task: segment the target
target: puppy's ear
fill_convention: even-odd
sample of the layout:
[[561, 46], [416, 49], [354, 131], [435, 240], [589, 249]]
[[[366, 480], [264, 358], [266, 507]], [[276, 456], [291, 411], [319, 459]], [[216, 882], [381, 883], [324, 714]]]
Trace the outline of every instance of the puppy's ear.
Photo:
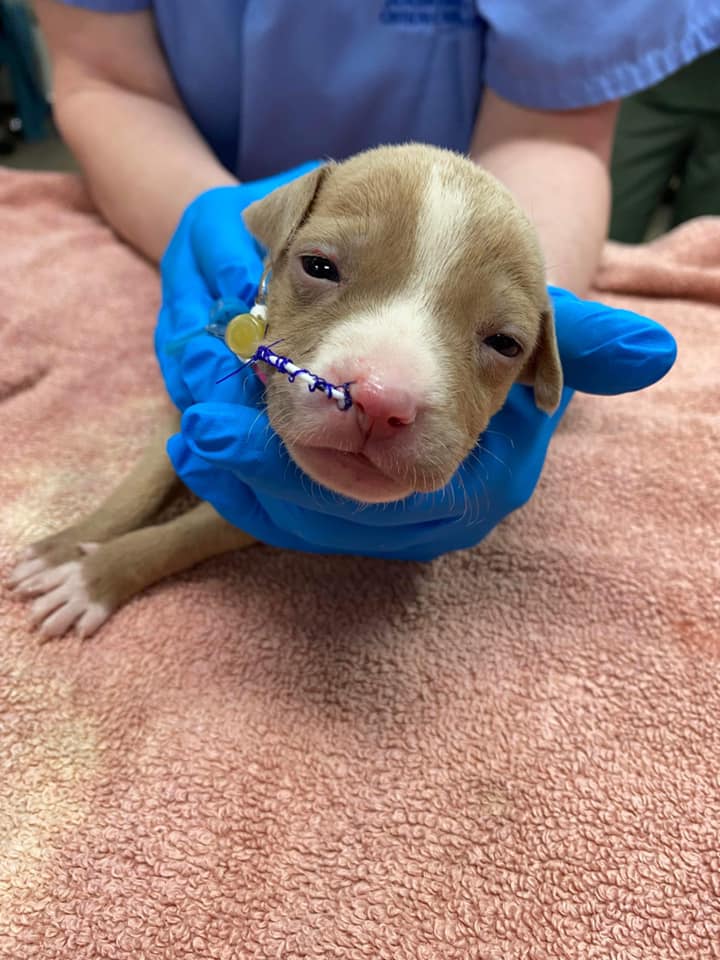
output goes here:
[[294, 180], [276, 189], [265, 197], [249, 205], [244, 212], [243, 216], [246, 226], [256, 239], [269, 251], [271, 259], [276, 261], [288, 245], [294, 234], [306, 219], [322, 182], [329, 174], [333, 164], [325, 164]]
[[518, 382], [533, 386], [535, 402], [538, 408], [549, 414], [554, 413], [560, 403], [563, 386], [563, 375], [558, 350], [552, 309], [549, 304], [542, 313], [540, 320], [540, 331], [534, 351], [519, 377]]

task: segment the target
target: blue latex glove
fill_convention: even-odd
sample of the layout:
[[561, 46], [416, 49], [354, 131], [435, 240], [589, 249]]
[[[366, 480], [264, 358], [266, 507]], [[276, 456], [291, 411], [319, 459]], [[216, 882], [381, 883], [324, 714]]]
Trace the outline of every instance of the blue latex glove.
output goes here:
[[231, 298], [236, 305], [239, 299], [248, 310], [252, 307], [262, 273], [264, 252], [244, 226], [242, 214], [246, 207], [286, 183], [314, 169], [319, 162], [313, 161], [272, 177], [235, 186], [218, 187], [202, 194], [188, 206], [173, 236], [161, 263], [163, 301], [155, 334], [156, 354], [171, 398], [181, 411], [199, 400], [234, 400], [241, 385], [230, 380], [224, 389], [215, 386], [218, 368], [227, 366], [228, 350], [222, 341], [205, 333], [211, 311], [219, 299]]
[[550, 439], [574, 391], [611, 395], [641, 389], [662, 378], [674, 362], [677, 347], [671, 335], [656, 323], [632, 313], [581, 300], [562, 290], [551, 287], [559, 346], [566, 384], [560, 409], [550, 418], [535, 407], [532, 388], [514, 385], [505, 404], [448, 486], [435, 494], [416, 494], [398, 503], [363, 506], [311, 483], [290, 459], [264, 412], [262, 385], [250, 367], [220, 384], [215, 382], [238, 367], [238, 362], [222, 341], [203, 333], [216, 298], [239, 298], [250, 306], [262, 271], [262, 252], [244, 227], [240, 214], [251, 202], [316, 165], [310, 164], [274, 178], [237, 187], [220, 188], [202, 195], [187, 210], [162, 262], [163, 304], [156, 335], [156, 349], [171, 397], [184, 412], [180, 433], [169, 440], [168, 452], [179, 477], [198, 495], [211, 503], [226, 519], [264, 543], [307, 552], [361, 554], [422, 561], [478, 543], [509, 513], [527, 502], [538, 480]]

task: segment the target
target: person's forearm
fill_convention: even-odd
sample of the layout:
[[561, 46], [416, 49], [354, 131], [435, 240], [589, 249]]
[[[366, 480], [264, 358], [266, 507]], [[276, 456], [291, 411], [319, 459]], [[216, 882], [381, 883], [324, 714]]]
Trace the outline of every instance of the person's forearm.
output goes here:
[[568, 143], [529, 139], [506, 141], [472, 153], [473, 158], [492, 173], [509, 188], [538, 229], [545, 257], [549, 282], [566, 288], [581, 296], [587, 292], [598, 265], [602, 247], [607, 235], [610, 204], [609, 176], [605, 165], [597, 155], [583, 147]]
[[103, 215], [120, 236], [152, 260], [159, 261], [186, 206], [201, 192], [215, 186], [236, 183], [236, 179], [219, 163], [181, 110], [169, 104], [104, 83], [97, 83], [73, 91], [56, 102], [55, 113], [59, 128], [82, 168], [95, 203]]
[[608, 168], [618, 104], [613, 101], [595, 106], [563, 111], [532, 109], [510, 102], [488, 88], [484, 93], [470, 148], [470, 155], [492, 173], [510, 189], [538, 229], [545, 257], [549, 282], [565, 287], [582, 296], [586, 293], [596, 272], [609, 221], [610, 195]]

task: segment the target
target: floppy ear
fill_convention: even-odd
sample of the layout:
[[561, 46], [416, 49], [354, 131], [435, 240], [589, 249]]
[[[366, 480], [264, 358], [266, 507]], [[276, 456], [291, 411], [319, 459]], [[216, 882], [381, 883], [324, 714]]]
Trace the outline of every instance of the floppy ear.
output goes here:
[[325, 164], [294, 180], [276, 189], [265, 197], [249, 205], [243, 213], [244, 222], [251, 233], [269, 252], [272, 260], [276, 260], [289, 244], [293, 236], [307, 217], [321, 183], [329, 174], [332, 164]]
[[549, 304], [541, 315], [540, 333], [534, 351], [519, 377], [518, 382], [533, 386], [535, 402], [538, 408], [549, 414], [554, 413], [560, 403], [563, 385], [563, 375], [558, 350], [552, 309]]

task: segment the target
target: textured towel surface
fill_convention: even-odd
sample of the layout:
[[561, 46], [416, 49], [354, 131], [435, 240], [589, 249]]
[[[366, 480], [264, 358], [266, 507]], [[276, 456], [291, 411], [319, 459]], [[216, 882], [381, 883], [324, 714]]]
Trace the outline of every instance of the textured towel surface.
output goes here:
[[[644, 250], [610, 247], [600, 277], [603, 299], [648, 313], [668, 326], [679, 341], [679, 362], [664, 382], [639, 395], [610, 399], [577, 396], [554, 442], [537, 495], [476, 550], [444, 558], [427, 568], [366, 560], [286, 555], [263, 547], [208, 563], [135, 599], [88, 643], [70, 638], [40, 648], [27, 627], [27, 607], [0, 593], [0, 957], [9, 960], [328, 958], [335, 960], [506, 960], [720, 958], [720, 301], [720, 221], [698, 221]], [[0, 173], [0, 386], [3, 442], [0, 478], [3, 575], [20, 545], [70, 522], [107, 492], [142, 449], [164, 400], [150, 345], [158, 296], [155, 274], [99, 224], [77, 182], [68, 176]]]

